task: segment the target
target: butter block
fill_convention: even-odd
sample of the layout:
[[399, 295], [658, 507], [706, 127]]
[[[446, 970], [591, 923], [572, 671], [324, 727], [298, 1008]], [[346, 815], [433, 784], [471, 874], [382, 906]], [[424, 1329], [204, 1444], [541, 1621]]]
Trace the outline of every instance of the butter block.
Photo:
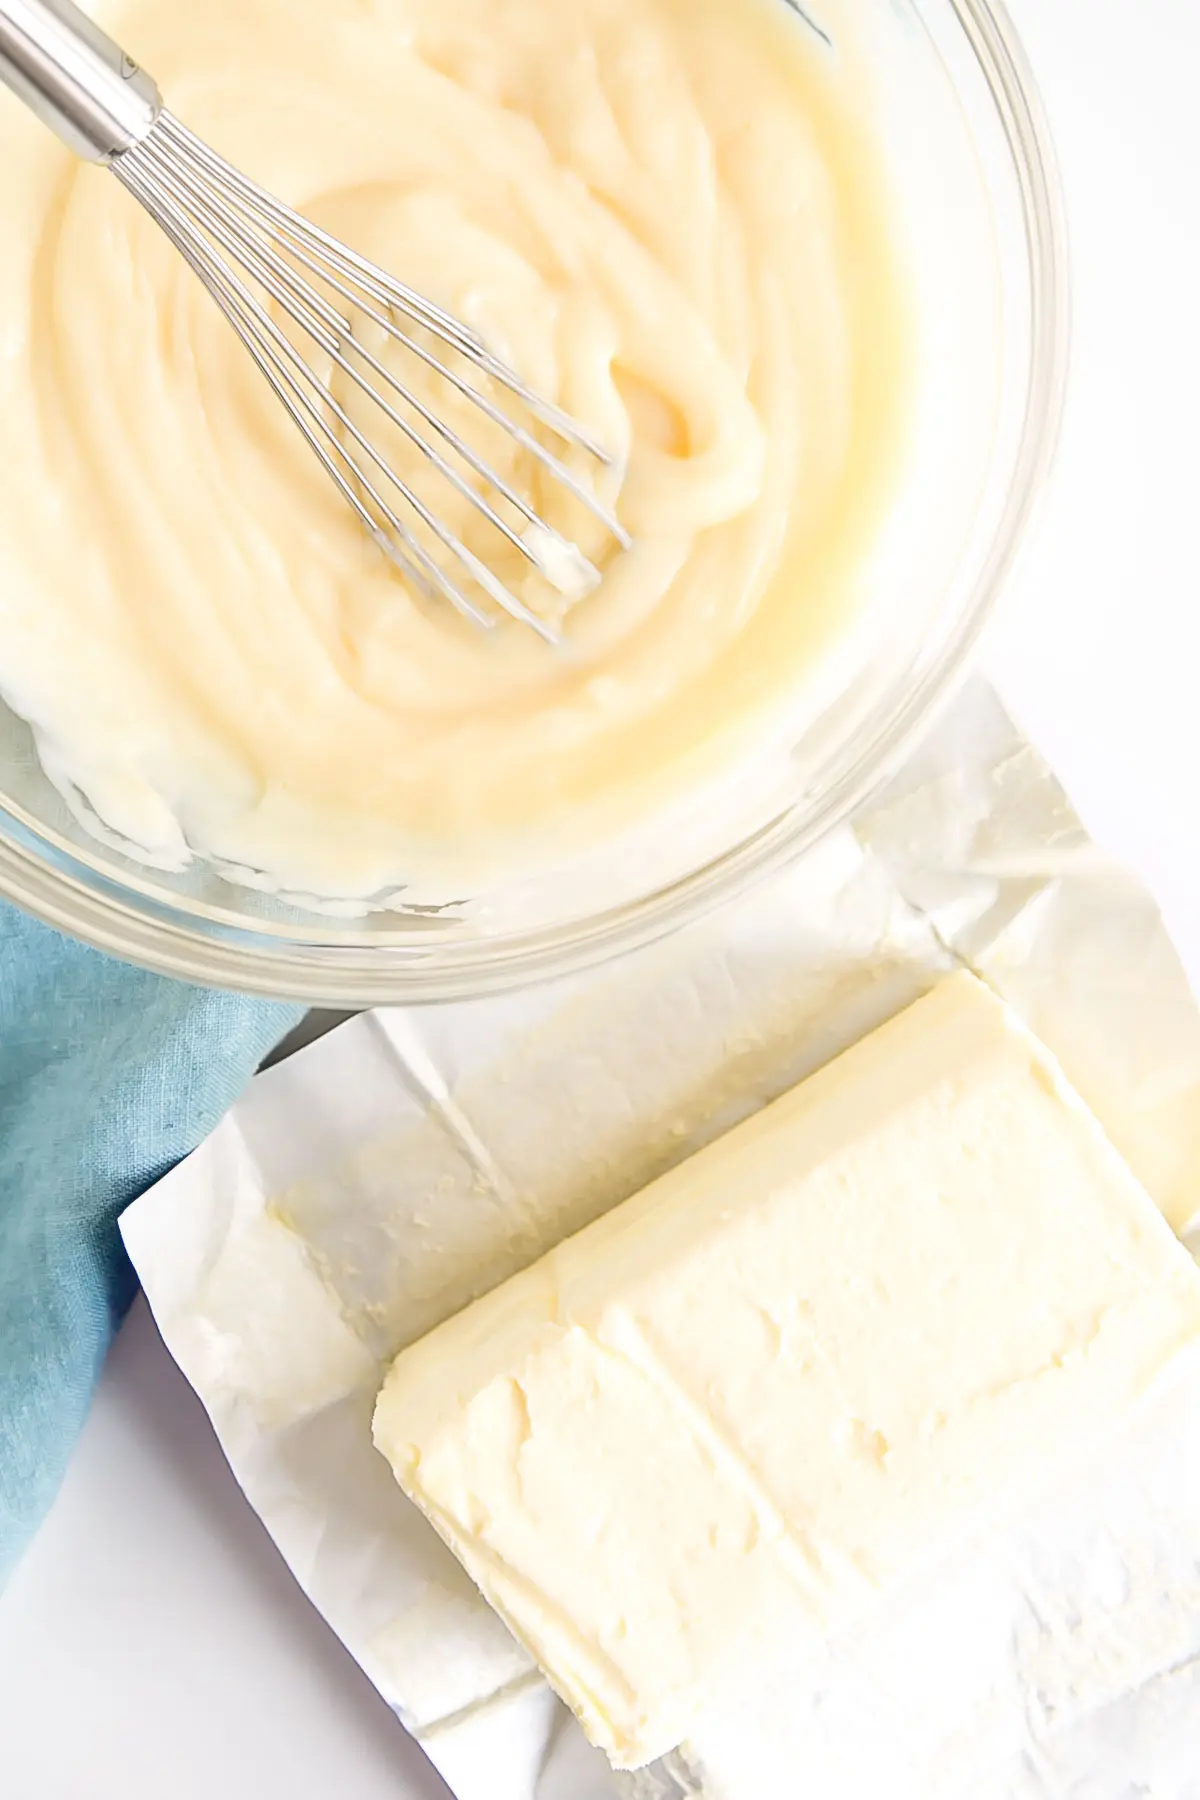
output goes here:
[[780, 1637], [815, 1648], [877, 1596], [1060, 1458], [1094, 1441], [1200, 1331], [1200, 1273], [1046, 1051], [980, 982], [957, 975], [782, 1099], [407, 1349], [395, 1362], [376, 1405], [375, 1440], [399, 1479], [616, 1767], [638, 1767], [683, 1740], [722, 1681]]

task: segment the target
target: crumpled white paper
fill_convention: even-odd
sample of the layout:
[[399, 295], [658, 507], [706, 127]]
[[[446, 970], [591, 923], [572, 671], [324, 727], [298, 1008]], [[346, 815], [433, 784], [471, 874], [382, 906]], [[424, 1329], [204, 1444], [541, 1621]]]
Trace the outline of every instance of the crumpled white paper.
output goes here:
[[1112, 1800], [1132, 1794], [1200, 1798], [1200, 1376], [1186, 1370], [1092, 1466], [912, 1585], [797, 1683], [794, 1672], [756, 1670], [679, 1755], [637, 1776], [615, 1776], [578, 1730], [373, 1450], [369, 1419], [385, 1366], [401, 1347], [777, 1095], [965, 962], [1004, 993], [1050, 1046], [1179, 1231], [1200, 1211], [1200, 1018], [1152, 901], [1092, 845], [1049, 770], [977, 681], [923, 749], [864, 814], [785, 875], [716, 917], [614, 965], [510, 997], [362, 1016], [262, 1076], [204, 1146], [128, 1211], [121, 1226], [166, 1343], [205, 1404], [235, 1474], [303, 1587], [463, 1800], [751, 1800], [772, 1793], [842, 1800], [885, 1791], [891, 1800]]

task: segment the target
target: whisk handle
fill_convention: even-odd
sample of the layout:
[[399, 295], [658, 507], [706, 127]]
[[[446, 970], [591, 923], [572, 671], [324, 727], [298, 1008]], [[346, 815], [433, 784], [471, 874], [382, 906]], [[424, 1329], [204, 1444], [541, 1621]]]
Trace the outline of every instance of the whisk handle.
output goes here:
[[72, 0], [0, 0], [0, 79], [81, 158], [106, 164], [142, 140], [157, 117], [163, 103], [156, 85]]

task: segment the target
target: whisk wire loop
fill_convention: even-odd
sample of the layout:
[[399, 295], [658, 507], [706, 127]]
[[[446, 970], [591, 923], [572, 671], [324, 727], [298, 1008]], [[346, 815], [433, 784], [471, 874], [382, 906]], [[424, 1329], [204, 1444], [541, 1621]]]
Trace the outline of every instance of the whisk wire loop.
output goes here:
[[[248, 350], [303, 436], [375, 541], [427, 597], [438, 591], [475, 624], [489, 625], [494, 622], [469, 601], [439, 567], [365, 474], [325, 416], [324, 407], [338, 410], [314, 372], [246, 286], [199, 238], [178, 206], [146, 185], [136, 171], [129, 171], [127, 183], [187, 261], [242, 338]], [[354, 486], [329, 455], [329, 448], [346, 464], [359, 488], [374, 503], [397, 541], [388, 538]], [[357, 427], [346, 421], [352, 435], [358, 436]], [[318, 402], [303, 383], [321, 395]]]
[[[535, 571], [571, 598], [582, 596], [601, 579], [591, 560], [542, 520], [527, 498], [365, 343], [355, 316], [370, 322], [454, 389], [570, 493], [623, 549], [632, 541], [614, 514], [556, 453], [446, 359], [459, 357], [527, 407], [532, 417], [604, 467], [610, 459], [562, 410], [539, 397], [458, 321], [260, 188], [163, 109], [140, 141], [113, 161], [113, 171], [160, 225], [210, 292], [329, 476], [375, 541], [421, 592], [439, 594], [475, 624], [490, 625], [494, 620], [464, 589], [464, 578], [508, 615], [555, 643], [559, 637], [417, 493], [268, 311], [260, 295], [272, 301], [452, 488]], [[427, 548], [385, 495], [390, 490], [451, 557], [456, 576]], [[444, 348], [442, 356], [413, 334], [418, 329]], [[515, 522], [504, 516], [488, 491], [515, 513]], [[476, 478], [474, 482], [449, 458], [452, 454]]]

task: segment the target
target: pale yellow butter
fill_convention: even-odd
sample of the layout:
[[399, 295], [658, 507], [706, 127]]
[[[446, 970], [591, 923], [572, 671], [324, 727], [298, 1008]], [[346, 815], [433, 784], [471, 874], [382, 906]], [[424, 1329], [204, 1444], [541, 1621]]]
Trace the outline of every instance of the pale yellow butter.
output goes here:
[[1200, 1335], [1200, 1273], [1047, 1054], [979, 982], [955, 977], [780, 1101], [402, 1353], [378, 1400], [374, 1435], [401, 1481], [615, 1764], [636, 1767], [680, 1741], [730, 1671], [784, 1629], [815, 1643], [1028, 1478], [1117, 1420], [1178, 1350]]

